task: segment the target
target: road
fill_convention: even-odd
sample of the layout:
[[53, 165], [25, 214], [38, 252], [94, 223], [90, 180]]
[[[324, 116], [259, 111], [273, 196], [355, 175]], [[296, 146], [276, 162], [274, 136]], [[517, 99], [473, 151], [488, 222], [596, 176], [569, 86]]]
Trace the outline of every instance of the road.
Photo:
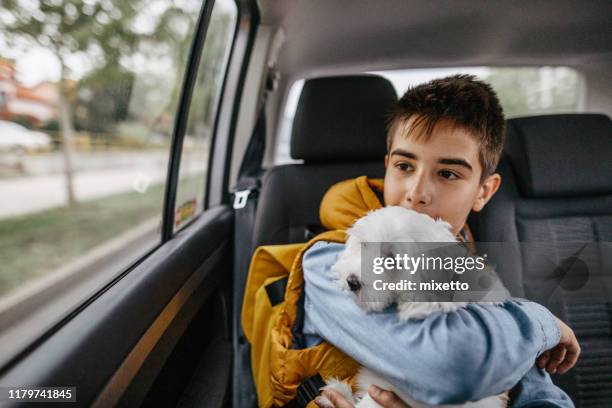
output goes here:
[[[75, 154], [74, 166], [75, 170], [74, 181], [75, 194], [78, 201], [83, 201], [129, 191], [143, 192], [152, 184], [165, 182], [169, 152], [157, 151], [124, 151], [93, 153], [81, 153]], [[66, 179], [61, 171], [63, 162], [59, 153], [20, 157], [22, 167], [28, 175], [16, 177], [0, 177], [0, 219], [25, 214], [63, 205], [66, 203]], [[208, 159], [208, 153], [203, 150], [184, 150], [181, 160], [181, 177], [203, 171], [203, 165]], [[0, 165], [4, 165], [5, 172], [12, 159], [14, 166], [15, 157], [11, 158], [0, 157]]]
[[[64, 205], [66, 200], [65, 178], [61, 175], [27, 177], [4, 180], [0, 180], [0, 219], [12, 216], [21, 215], [54, 207]], [[74, 176], [74, 186], [76, 198], [80, 201], [107, 196], [113, 194], [133, 190], [142, 190], [152, 183], [163, 181], [166, 175], [166, 169], [158, 167], [135, 169], [102, 170], [79, 173]]]
[[[87, 200], [129, 191], [144, 192], [149, 185], [165, 181], [167, 168], [168, 152], [154, 152], [82, 154], [76, 158], [75, 162], [77, 170], [74, 179], [75, 193], [77, 200]], [[33, 175], [20, 177], [0, 178], [0, 219], [30, 213], [64, 205], [66, 201], [65, 177], [59, 170], [57, 154], [46, 157], [27, 158], [26, 165]], [[185, 166], [188, 174], [195, 170], [196, 157], [192, 158], [187, 154], [184, 161], [189, 165]]]

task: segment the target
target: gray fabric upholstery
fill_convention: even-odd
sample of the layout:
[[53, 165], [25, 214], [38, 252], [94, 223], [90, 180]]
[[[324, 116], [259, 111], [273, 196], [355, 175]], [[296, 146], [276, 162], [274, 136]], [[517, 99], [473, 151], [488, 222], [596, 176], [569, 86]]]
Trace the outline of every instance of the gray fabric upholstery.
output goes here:
[[255, 246], [273, 244], [304, 242], [307, 227], [320, 225], [319, 214], [320, 201], [328, 188], [339, 181], [364, 175], [371, 177], [384, 177], [385, 123], [387, 113], [397, 99], [393, 86], [384, 78], [372, 75], [310, 79], [305, 82], [302, 95], [299, 101], [293, 128], [291, 146], [293, 158], [304, 159], [304, 164], [294, 164], [278, 166], [268, 169], [263, 178], [253, 236]]
[[566, 115], [554, 115], [519, 118], [508, 121], [508, 139], [506, 150], [515, 167], [519, 189], [525, 196], [534, 197], [568, 196], [606, 194], [612, 193], [612, 122], [606, 115], [590, 114], [571, 114]]
[[365, 174], [371, 177], [384, 177], [384, 166], [382, 160], [372, 162], [356, 163], [349, 162], [333, 164], [305, 165], [285, 165], [276, 167], [268, 171], [264, 176], [260, 198], [258, 212], [255, 223], [254, 238], [255, 246], [273, 244], [305, 242], [306, 227], [320, 224], [319, 215], [319, 205], [327, 189], [339, 181], [360, 176]]
[[[585, 277], [571, 269], [575, 275], [567, 276], [565, 282], [579, 281], [585, 284], [579, 292], [560, 286], [553, 276], [537, 266], [544, 261], [558, 265], [568, 254], [558, 249], [552, 259], [542, 260], [529, 259], [517, 249], [515, 257], [498, 266], [503, 280], [512, 292], [543, 304], [574, 329], [582, 348], [582, 356], [574, 369], [562, 376], [553, 375], [553, 380], [568, 392], [578, 407], [612, 407], [612, 311], [610, 305], [612, 298], [612, 217], [612, 191], [609, 187], [611, 178], [604, 182], [607, 168], [596, 161], [612, 147], [612, 134], [605, 135], [601, 129], [609, 125], [609, 119], [598, 115], [561, 115], [553, 117], [512, 119], [508, 121], [508, 138], [505, 153], [498, 167], [503, 181], [499, 191], [481, 213], [473, 213], [468, 222], [477, 241], [539, 243], [557, 248], [564, 242], [604, 242], [586, 248], [580, 257], [596, 267]], [[520, 157], [517, 142], [522, 144], [525, 157]], [[571, 133], [578, 138], [580, 147], [570, 140]], [[558, 145], [559, 140], [564, 140], [568, 144]]]
[[307, 162], [319, 162], [345, 160], [381, 160], [385, 153], [386, 120], [398, 96], [390, 82], [381, 77], [373, 75], [357, 75], [359, 76], [329, 77], [306, 80], [299, 101], [293, 124], [291, 140], [291, 156], [295, 159], [302, 159]]

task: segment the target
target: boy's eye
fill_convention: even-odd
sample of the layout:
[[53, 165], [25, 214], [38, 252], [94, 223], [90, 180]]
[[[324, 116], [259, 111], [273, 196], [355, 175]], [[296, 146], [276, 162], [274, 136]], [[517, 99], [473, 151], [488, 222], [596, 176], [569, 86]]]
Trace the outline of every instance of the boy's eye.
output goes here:
[[402, 171], [405, 171], [413, 168], [412, 167], [410, 164], [404, 163], [400, 163], [395, 166], [398, 168]]
[[454, 180], [459, 178], [459, 176], [453, 172], [448, 170], [441, 170], [439, 173], [441, 176], [445, 178], [450, 180]]

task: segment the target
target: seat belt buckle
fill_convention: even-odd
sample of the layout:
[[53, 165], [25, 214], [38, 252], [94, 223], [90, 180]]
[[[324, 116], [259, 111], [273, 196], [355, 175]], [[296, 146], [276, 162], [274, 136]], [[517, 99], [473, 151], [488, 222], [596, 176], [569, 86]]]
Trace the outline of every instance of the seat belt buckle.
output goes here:
[[247, 204], [249, 198], [257, 198], [261, 184], [260, 180], [256, 179], [246, 179], [238, 182], [231, 192], [234, 196], [233, 207], [235, 209], [240, 209], [244, 208]]
[[245, 190], [235, 191], [234, 196], [233, 209], [241, 209], [245, 207], [248, 201], [248, 198], [251, 192], [250, 188]]
[[295, 401], [297, 402], [297, 406], [304, 408], [308, 405], [310, 401], [314, 400], [320, 393], [320, 389], [326, 385], [325, 381], [322, 378], [319, 374], [315, 374], [314, 376], [310, 377], [300, 384], [297, 390], [297, 393]]

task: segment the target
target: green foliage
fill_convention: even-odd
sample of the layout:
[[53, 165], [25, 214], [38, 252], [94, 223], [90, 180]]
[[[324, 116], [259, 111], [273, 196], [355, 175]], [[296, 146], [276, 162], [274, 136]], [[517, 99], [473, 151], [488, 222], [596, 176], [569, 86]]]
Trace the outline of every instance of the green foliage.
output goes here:
[[33, 129], [35, 127], [34, 124], [35, 123], [33, 119], [32, 118], [28, 116], [19, 115], [14, 117], [11, 120], [29, 129]]
[[45, 123], [41, 126], [41, 130], [46, 131], [51, 131], [56, 132], [60, 131], [60, 125], [57, 119], [51, 119]]
[[577, 73], [570, 69], [559, 67], [536, 67], [532, 68], [492, 68], [486, 79], [493, 86], [499, 97], [506, 117], [515, 117], [519, 116], [576, 111], [579, 101], [580, 79]]
[[103, 58], [102, 66], [116, 64], [122, 54], [132, 52], [138, 40], [139, 35], [131, 29], [143, 1], [102, 0], [85, 2], [80, 0], [40, 0], [35, 8], [32, 3], [18, 0], [9, 0], [4, 2], [4, 9], [10, 13], [13, 21], [5, 25], [6, 32], [21, 39], [27, 39], [54, 52], [63, 64], [67, 56], [84, 51]]
[[4, 248], [0, 256], [0, 296], [4, 294], [77, 258], [86, 252], [149, 219], [161, 215], [164, 189], [163, 184], [153, 185], [143, 194], [132, 191], [80, 203], [72, 208], [63, 207], [46, 210], [38, 213], [0, 220], [0, 247]]
[[117, 64], [93, 71], [79, 82], [79, 97], [77, 102], [75, 123], [77, 129], [88, 130], [92, 132], [111, 132], [115, 131], [116, 124], [127, 119], [131, 92], [134, 79], [134, 74]]
[[212, 126], [218, 97], [219, 85], [223, 79], [224, 59], [224, 54], [227, 50], [227, 44], [233, 31], [232, 17], [214, 8], [203, 50], [196, 80], [195, 91], [191, 102], [189, 120], [187, 131], [190, 134], [196, 134], [201, 130], [210, 131]]
[[[146, 56], [144, 64], [170, 57], [178, 72], [182, 75], [200, 3], [196, 1], [177, 6], [172, 1], [122, 0], [41, 0], [32, 2], [23, 0], [3, 0], [2, 7], [6, 12], [0, 16], [0, 22], [3, 26], [2, 34], [6, 36], [11, 46], [21, 48], [26, 52], [33, 45], [45, 48], [53, 52], [62, 66], [60, 85], [63, 93], [69, 95], [70, 107], [77, 129], [95, 132], [113, 132], [118, 122], [130, 119], [128, 114], [135, 78], [147, 74], [135, 71], [142, 68], [143, 62], [137, 63], [131, 60], [135, 55]], [[74, 77], [69, 68], [70, 59], [75, 55], [86, 61], [92, 66], [76, 86], [65, 80]], [[169, 103], [158, 110], [158, 115], [164, 111], [173, 114], [177, 105], [181, 81], [177, 78], [167, 92], [174, 92]], [[152, 87], [158, 86], [160, 78], [149, 81], [144, 77], [142, 81]], [[142, 112], [147, 112], [147, 100], [143, 100]], [[156, 118], [148, 118], [151, 122]]]

